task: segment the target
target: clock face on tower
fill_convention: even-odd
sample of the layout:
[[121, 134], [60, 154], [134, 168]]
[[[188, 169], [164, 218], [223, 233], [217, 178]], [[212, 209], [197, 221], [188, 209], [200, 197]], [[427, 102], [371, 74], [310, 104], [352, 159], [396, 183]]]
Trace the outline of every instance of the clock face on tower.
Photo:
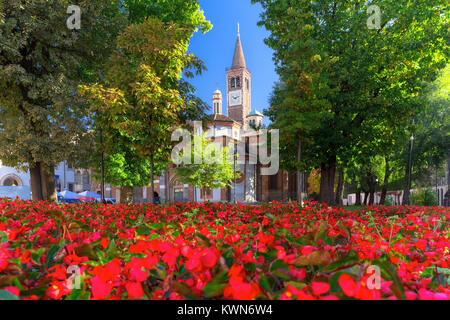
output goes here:
[[233, 91], [229, 93], [229, 106], [235, 106], [242, 105], [242, 91], [240, 90], [236, 91]]

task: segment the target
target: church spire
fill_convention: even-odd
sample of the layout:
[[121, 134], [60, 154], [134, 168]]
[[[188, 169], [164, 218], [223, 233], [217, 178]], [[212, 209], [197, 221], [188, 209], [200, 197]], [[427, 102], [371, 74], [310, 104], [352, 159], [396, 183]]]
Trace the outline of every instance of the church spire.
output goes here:
[[238, 25], [238, 33], [237, 38], [234, 55], [232, 65], [232, 69], [242, 68], [246, 68], [246, 65], [243, 51], [241, 42], [240, 37], [239, 22]]

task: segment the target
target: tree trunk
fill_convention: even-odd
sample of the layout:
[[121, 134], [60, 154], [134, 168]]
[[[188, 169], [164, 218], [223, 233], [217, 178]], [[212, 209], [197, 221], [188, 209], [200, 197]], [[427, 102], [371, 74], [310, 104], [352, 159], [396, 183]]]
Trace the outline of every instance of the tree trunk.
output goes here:
[[367, 206], [368, 202], [369, 195], [368, 191], [363, 190], [364, 192], [364, 196], [363, 205]]
[[334, 156], [329, 159], [328, 163], [321, 163], [321, 174], [320, 191], [319, 200], [321, 203], [325, 203], [331, 206], [335, 205], [334, 188], [335, 177], [336, 163], [336, 157]]
[[356, 200], [355, 205], [357, 206], [361, 206], [361, 189], [358, 188], [356, 191]]
[[373, 205], [374, 203], [375, 190], [375, 186], [372, 184], [370, 185], [369, 198], [369, 205]]
[[41, 175], [42, 196], [44, 200], [53, 202], [57, 202], [56, 182], [55, 181], [54, 166], [47, 166], [41, 163], [40, 167]]
[[48, 201], [57, 202], [56, 181], [55, 183], [54, 166], [47, 166], [39, 162], [30, 168], [30, 184], [32, 195], [32, 199], [35, 201]]
[[410, 195], [409, 180], [409, 169], [407, 165], [405, 172], [406, 184], [406, 185], [404, 189], [403, 194], [402, 205], [404, 206], [409, 204]]
[[385, 160], [385, 174], [384, 178], [383, 185], [380, 198], [380, 205], [384, 205], [385, 203], [386, 198], [387, 194], [387, 189], [391, 172], [390, 173], [389, 157], [386, 157]]
[[120, 197], [120, 201], [122, 204], [129, 205], [133, 204], [133, 187], [131, 186], [122, 186], [121, 188]]
[[154, 196], [154, 189], [155, 191], [154, 182], [154, 159], [152, 151], [150, 154], [151, 173], [151, 195], [150, 200], [151, 198], [151, 203], [153, 204], [155, 203]]
[[30, 168], [30, 184], [32, 195], [33, 202], [34, 201], [39, 201], [43, 200], [42, 189], [41, 180], [41, 176], [40, 163], [36, 163], [33, 167]]
[[336, 196], [335, 201], [337, 205], [342, 206], [343, 206], [343, 202], [344, 184], [344, 171], [343, 167], [340, 167], [339, 169], [338, 184], [336, 192]]
[[303, 200], [302, 196], [303, 188], [303, 179], [300, 167], [301, 157], [301, 139], [299, 134], [298, 139], [298, 147], [297, 158], [298, 166], [299, 166], [297, 170], [297, 200], [300, 205], [303, 205]]

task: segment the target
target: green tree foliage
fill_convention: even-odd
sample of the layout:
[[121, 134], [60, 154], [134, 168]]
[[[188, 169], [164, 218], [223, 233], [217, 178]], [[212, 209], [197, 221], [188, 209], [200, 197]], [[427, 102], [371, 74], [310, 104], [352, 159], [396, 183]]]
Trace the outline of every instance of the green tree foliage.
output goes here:
[[124, 6], [128, 14], [129, 21], [132, 23], [140, 23], [149, 17], [156, 17], [166, 23], [175, 22], [184, 27], [189, 28], [192, 36], [195, 31], [199, 30], [204, 33], [208, 32], [212, 26], [210, 22], [206, 20], [204, 13], [201, 9], [197, 0], [123, 0]]
[[[195, 187], [200, 188], [203, 192], [203, 199], [206, 199], [207, 189], [221, 189], [231, 185], [234, 178], [233, 144], [226, 147], [221, 146], [218, 142], [213, 142], [205, 135], [201, 135], [196, 134], [197, 138], [194, 137], [194, 141], [197, 140], [197, 144], [193, 144], [191, 148], [191, 164], [185, 164], [184, 166], [176, 168], [176, 173], [178, 178], [182, 183], [191, 184]], [[236, 172], [236, 179], [240, 179], [240, 173]], [[201, 163], [196, 163], [195, 159], [202, 159]], [[183, 152], [180, 157], [187, 157]]]
[[[106, 181], [116, 185], [122, 186], [122, 195], [125, 202], [131, 202], [132, 188], [136, 186], [147, 186], [151, 181], [153, 186], [152, 175], [159, 175], [161, 171], [167, 167], [169, 159], [162, 157], [167, 155], [167, 143], [162, 150], [155, 150], [153, 161], [141, 156], [146, 153], [136, 147], [136, 142], [133, 136], [117, 132], [113, 130], [105, 138], [105, 142], [108, 146], [108, 152], [105, 165], [106, 171]], [[184, 36], [177, 36], [177, 45], [179, 49], [187, 52], [190, 39], [197, 30], [208, 32], [212, 26], [205, 18], [196, 0], [183, 1], [175, 0], [154, 1], [146, 0], [126, 0], [122, 2], [130, 24], [139, 25], [149, 18], [155, 18], [168, 25], [173, 23], [183, 30]], [[198, 60], [190, 66], [184, 66], [184, 77], [165, 83], [165, 89], [170, 88], [179, 94], [183, 102], [176, 109], [177, 124], [183, 124], [188, 120], [201, 120], [205, 116], [204, 111], [208, 106], [196, 95], [196, 89], [187, 81], [204, 68]], [[150, 135], [154, 137], [160, 137], [158, 129], [164, 128], [166, 134], [169, 126], [160, 122], [155, 127], [154, 123], [158, 116], [155, 112]], [[93, 164], [100, 172], [100, 157], [95, 157]], [[111, 73], [117, 72], [127, 74], [127, 66], [123, 65], [120, 70], [116, 70]], [[126, 78], [120, 85], [128, 86], [126, 82], [132, 80]], [[110, 161], [111, 157], [115, 159], [123, 159], [118, 162]], [[130, 54], [129, 61], [135, 58]], [[152, 147], [158, 145], [151, 142]], [[108, 119], [107, 121], [115, 121], [115, 119]], [[114, 68], [111, 63], [109, 68]], [[131, 70], [136, 70], [134, 65]], [[123, 141], [118, 144], [118, 140]], [[98, 142], [97, 147], [101, 147]]]
[[335, 203], [334, 190], [336, 167], [338, 163], [347, 166], [364, 163], [370, 157], [387, 154], [394, 147], [391, 143], [423, 106], [420, 96], [424, 93], [425, 82], [434, 81], [448, 60], [448, 17], [445, 13], [449, 2], [441, 0], [400, 2], [393, 0], [376, 1], [382, 12], [381, 28], [373, 30], [367, 27], [367, 9], [371, 2], [361, 0], [345, 1], [321, 0], [317, 1], [297, 0], [251, 0], [261, 4], [264, 10], [259, 24], [271, 32], [265, 43], [275, 51], [274, 56], [281, 83], [275, 87], [271, 107], [267, 114], [273, 122], [275, 127], [281, 128], [280, 143], [293, 164], [299, 160], [298, 151], [301, 145], [302, 157], [299, 166], [303, 165], [321, 169], [321, 184], [320, 201], [331, 204]]
[[430, 180], [431, 175], [437, 178], [442, 172], [442, 168], [448, 157], [450, 146], [450, 118], [449, 114], [450, 106], [449, 84], [450, 78], [450, 67], [447, 66], [438, 80], [428, 85], [423, 100], [423, 108], [414, 115], [414, 122], [403, 135], [401, 139], [401, 146], [393, 159], [397, 170], [400, 170], [399, 178], [404, 182], [400, 183], [406, 190], [410, 148], [409, 136], [414, 135], [414, 143], [412, 152], [413, 158], [412, 175], [413, 185], [421, 187], [434, 185], [435, 181]]
[[421, 188], [417, 191], [412, 193], [411, 196], [411, 203], [412, 205], [421, 206], [436, 206], [438, 203], [436, 194], [432, 189], [428, 188], [422, 189], [424, 188]]
[[[149, 160], [150, 181], [152, 185], [152, 196], [154, 190], [153, 179], [156, 169], [167, 165], [172, 146], [171, 135], [174, 126], [181, 124], [185, 120], [182, 115], [187, 103], [178, 89], [182, 73], [187, 68], [192, 68], [199, 74], [204, 66], [199, 59], [186, 51], [185, 43], [187, 35], [185, 28], [172, 23], [164, 23], [156, 18], [149, 18], [142, 23], [129, 26], [118, 38], [116, 50], [111, 59], [106, 76], [106, 85], [97, 84], [81, 87], [81, 92], [90, 98], [98, 125], [102, 127], [106, 135], [104, 145], [106, 153], [116, 159], [119, 153], [129, 165], [118, 170], [113, 166], [109, 171], [132, 176], [118, 184], [127, 188], [129, 192], [132, 186], [149, 185], [145, 175], [137, 175], [137, 172], [122, 169], [143, 168]], [[131, 198], [124, 194], [124, 200]]]
[[[88, 154], [92, 139], [88, 130], [87, 106], [84, 100], [76, 95], [78, 85], [97, 79], [104, 61], [113, 47], [115, 36], [123, 26], [119, 4], [113, 1], [100, 0], [94, 1], [40, 0], [2, 0], [0, 10], [0, 160], [7, 165], [30, 170], [33, 199], [56, 200], [54, 167], [64, 159], [76, 164]], [[79, 4], [82, 13], [80, 30], [69, 30], [66, 23], [69, 16], [67, 9], [70, 4]]]

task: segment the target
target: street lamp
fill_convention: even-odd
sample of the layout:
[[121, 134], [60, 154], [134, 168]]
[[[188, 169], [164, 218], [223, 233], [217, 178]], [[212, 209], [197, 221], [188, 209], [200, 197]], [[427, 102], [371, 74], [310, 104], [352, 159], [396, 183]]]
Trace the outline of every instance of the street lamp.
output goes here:
[[407, 205], [410, 205], [410, 195], [411, 185], [412, 167], [412, 156], [414, 141], [414, 136], [412, 133], [410, 140], [410, 153], [409, 164], [409, 168], [408, 173], [409, 171], [408, 182], [408, 192]]

